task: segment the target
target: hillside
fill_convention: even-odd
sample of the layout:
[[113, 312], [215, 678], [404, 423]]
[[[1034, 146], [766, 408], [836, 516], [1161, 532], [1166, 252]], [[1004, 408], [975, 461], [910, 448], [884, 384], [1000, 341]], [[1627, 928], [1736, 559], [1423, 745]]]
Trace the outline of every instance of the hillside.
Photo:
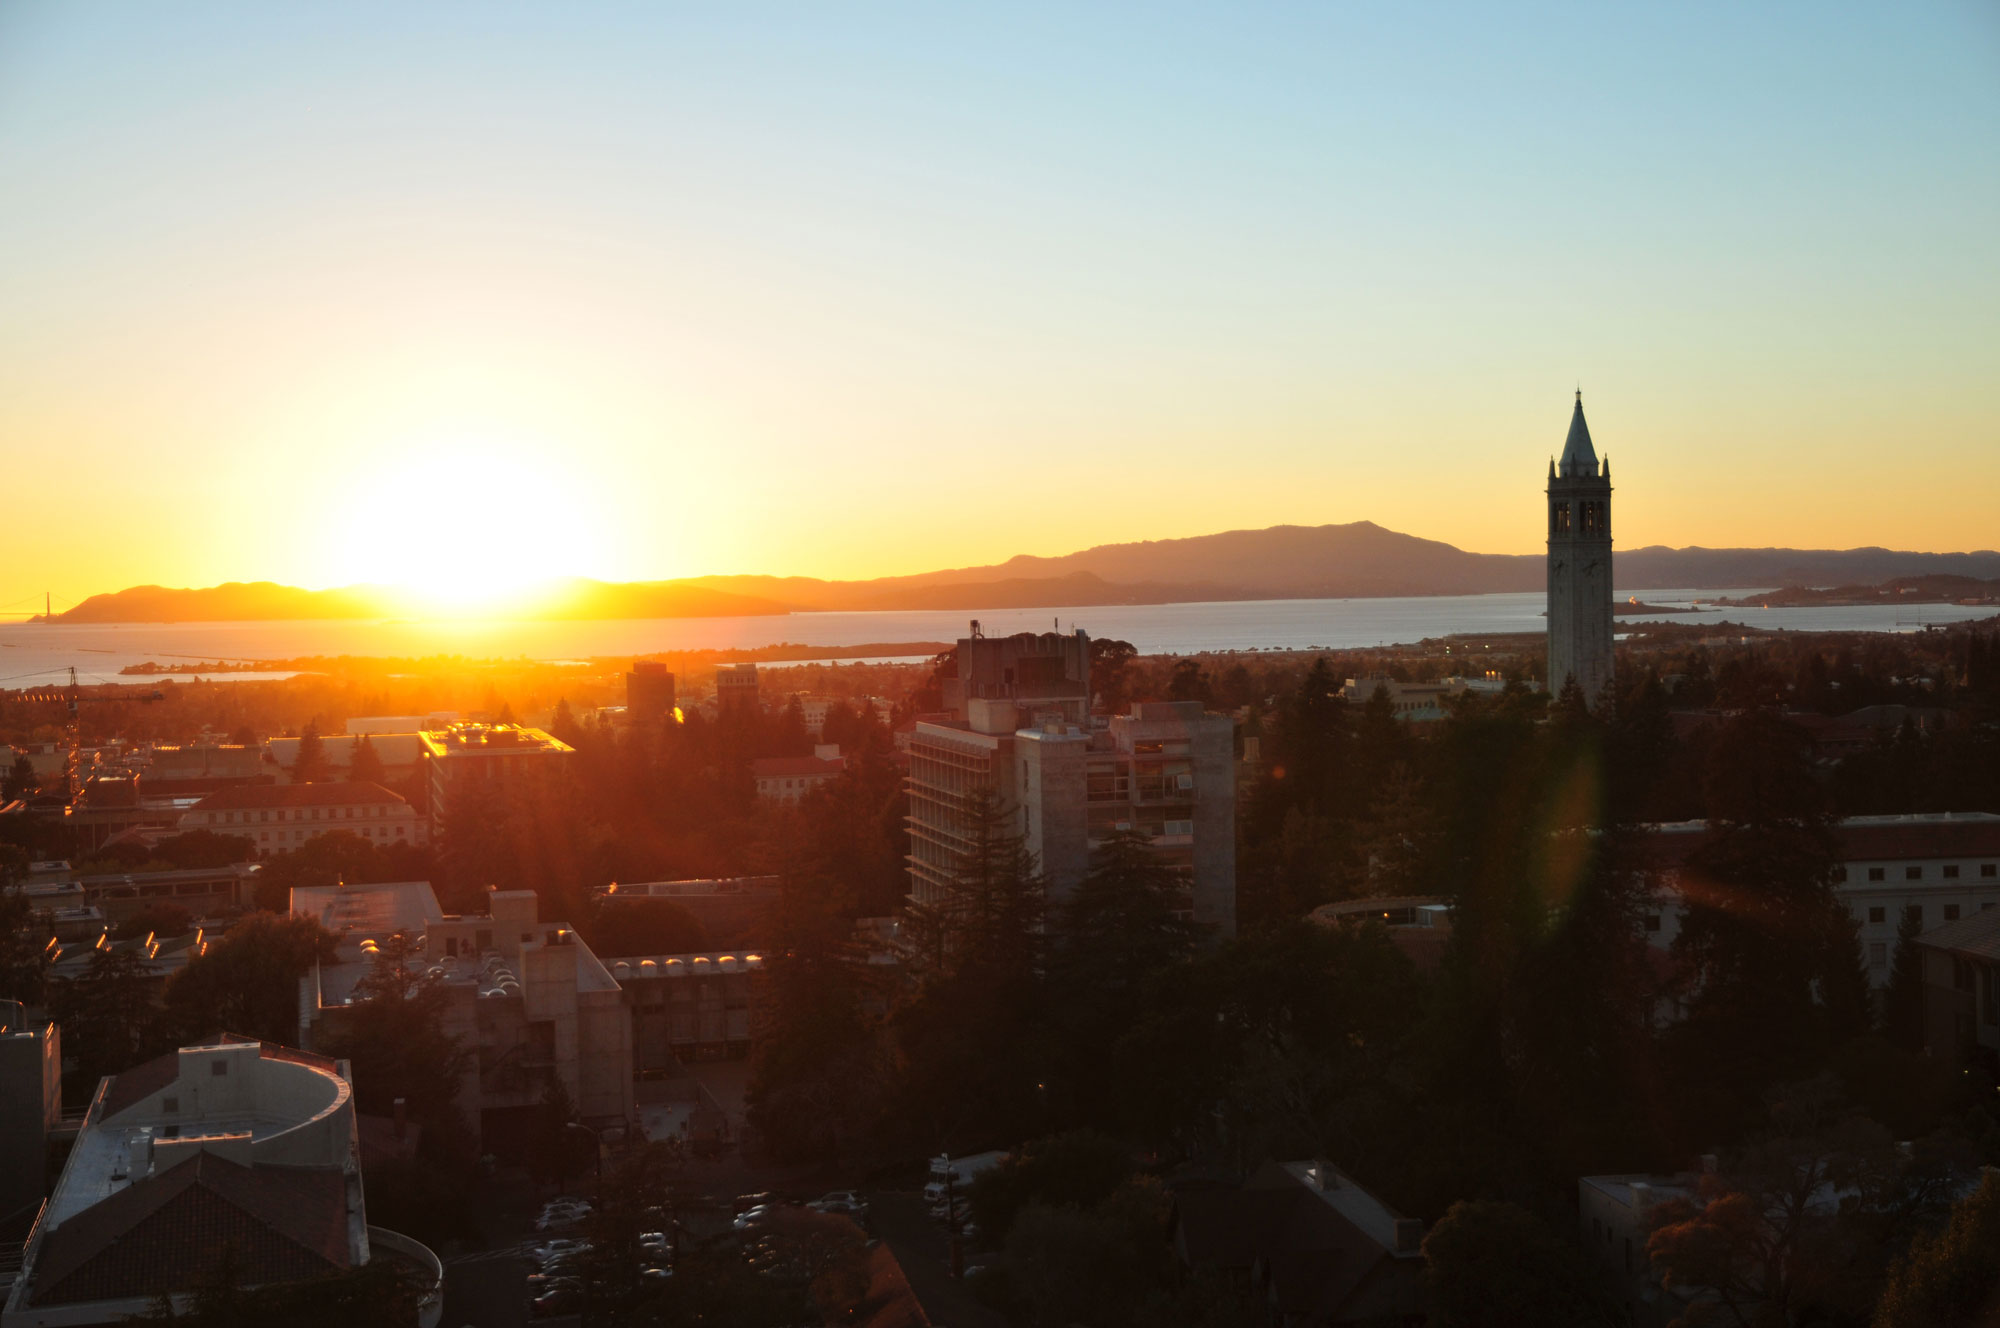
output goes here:
[[[1283, 598], [1356, 598], [1539, 591], [1545, 583], [1542, 556], [1481, 554], [1360, 522], [1316, 527], [1280, 526], [1169, 540], [1103, 545], [1060, 556], [1019, 555], [1002, 563], [862, 581], [755, 575], [706, 576], [673, 581], [614, 583], [577, 579], [562, 582], [519, 612], [521, 617], [571, 619], [722, 617], [813, 611], [990, 609]], [[1870, 548], [1839, 550], [1669, 548], [1650, 546], [1616, 553], [1616, 587], [1625, 590], [1867, 586], [1910, 577], [2000, 578], [2000, 552], [1926, 553]], [[64, 622], [193, 621], [390, 617], [421, 612], [404, 593], [375, 585], [314, 592], [260, 581], [189, 590], [144, 586], [94, 597], [57, 617]]]

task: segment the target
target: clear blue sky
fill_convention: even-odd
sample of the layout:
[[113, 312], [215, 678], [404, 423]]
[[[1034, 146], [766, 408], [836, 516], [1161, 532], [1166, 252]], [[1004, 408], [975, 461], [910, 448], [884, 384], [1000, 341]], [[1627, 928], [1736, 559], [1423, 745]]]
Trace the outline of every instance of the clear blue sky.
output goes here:
[[[1531, 550], [1540, 536], [1539, 483], [1578, 382], [1619, 483], [1619, 543], [1993, 547], [2000, 485], [2000, 7], [1991, 3], [1350, 6], [0, 4], [0, 411], [20, 563], [0, 592], [261, 578], [331, 585], [446, 557], [442, 535], [410, 535], [413, 487], [540, 504], [536, 559], [556, 570], [634, 577], [745, 570], [866, 576], [1242, 526], [1363, 519], [1487, 551]], [[79, 550], [81, 512], [112, 518]]]

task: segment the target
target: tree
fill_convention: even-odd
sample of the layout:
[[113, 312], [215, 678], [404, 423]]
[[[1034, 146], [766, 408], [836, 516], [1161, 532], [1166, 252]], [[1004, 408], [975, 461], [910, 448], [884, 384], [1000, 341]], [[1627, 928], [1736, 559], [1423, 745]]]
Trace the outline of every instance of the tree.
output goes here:
[[1865, 1305], [1878, 1267], [1859, 1255], [1863, 1225], [1907, 1205], [1912, 1174], [1885, 1131], [1846, 1103], [1830, 1075], [1776, 1089], [1771, 1098], [1770, 1127], [1729, 1156], [1719, 1173], [1703, 1176], [1694, 1199], [1671, 1199], [1654, 1207], [1647, 1251], [1667, 1287], [1704, 1288], [1714, 1294], [1713, 1308], [1704, 1311], [1718, 1322], [1739, 1326], [1790, 1323], [1803, 1314], [1851, 1313]]
[[1110, 638], [1095, 638], [1090, 641], [1089, 660], [1091, 685], [1096, 697], [1098, 708], [1114, 714], [1124, 713], [1130, 701], [1131, 665], [1137, 654], [1136, 648], [1128, 642]]
[[384, 784], [386, 776], [382, 761], [368, 734], [363, 734], [352, 740], [348, 776], [350, 782]]
[[1900, 921], [1891, 974], [1884, 1001], [1884, 1033], [1894, 1045], [1913, 1051], [1921, 1050], [1925, 1043], [1923, 961], [1917, 938], [1922, 933], [1922, 925], [1914, 911], [1906, 910]]
[[358, 1108], [373, 1115], [391, 1115], [400, 1099], [410, 1118], [425, 1127], [427, 1141], [438, 1132], [454, 1136], [463, 1130], [456, 1103], [460, 1082], [474, 1054], [444, 1031], [449, 996], [442, 982], [411, 963], [421, 955], [400, 932], [381, 945], [368, 973], [355, 986], [356, 1001], [328, 1019], [320, 1040], [326, 1052], [351, 1061]]
[[1574, 1245], [1558, 1238], [1532, 1214], [1512, 1203], [1462, 1200], [1453, 1204], [1426, 1236], [1423, 1247], [1432, 1302], [1429, 1324], [1434, 1328], [1502, 1328], [1530, 1324], [1561, 1328], [1610, 1328], [1623, 1320], [1600, 1280]]
[[1170, 701], [1193, 701], [1201, 703], [1205, 709], [1213, 706], [1213, 689], [1209, 678], [1196, 659], [1182, 659], [1175, 662], [1170, 675], [1167, 696]]
[[332, 962], [336, 938], [311, 917], [254, 913], [245, 917], [166, 982], [162, 1011], [174, 1038], [183, 1043], [220, 1031], [286, 1044], [299, 1040], [299, 982], [317, 962]]
[[1006, 1242], [1015, 1286], [1025, 1303], [1027, 1323], [1038, 1328], [1065, 1328], [1076, 1323], [1097, 1328], [1136, 1328], [1158, 1322], [1147, 1293], [1167, 1280], [1167, 1248], [1164, 1238], [1167, 1206], [1159, 1184], [1149, 1178], [1130, 1181], [1100, 1203], [1088, 1208], [1031, 1204], [1021, 1211]]
[[2000, 1322], [2000, 1173], [1988, 1172], [1976, 1191], [1953, 1206], [1947, 1226], [1933, 1234], [1918, 1234], [1905, 1257], [1895, 1264], [1874, 1312], [1873, 1328], [1943, 1328]]
[[317, 719], [309, 721], [301, 735], [291, 770], [291, 783], [306, 784], [325, 780], [328, 775], [328, 767]]
[[106, 948], [95, 951], [85, 972], [74, 978], [57, 980], [48, 984], [48, 1006], [52, 1018], [61, 1028], [65, 1058], [78, 1062], [76, 1086], [84, 1091], [78, 1095], [85, 1098], [103, 1076], [129, 1069], [151, 1044], [150, 1029], [153, 1019], [152, 979], [146, 963], [134, 950]]
[[41, 1003], [51, 957], [52, 935], [47, 927], [35, 923], [29, 899], [22, 895], [0, 891], [0, 999], [18, 1000], [30, 1004]]
[[974, 1220], [995, 1238], [1005, 1239], [1019, 1213], [1032, 1203], [1055, 1208], [1093, 1208], [1114, 1194], [1135, 1172], [1131, 1147], [1094, 1130], [1080, 1129], [1029, 1142], [1009, 1160], [977, 1176], [966, 1193]]
[[152, 851], [152, 855], [178, 869], [211, 869], [254, 860], [256, 853], [254, 842], [246, 836], [228, 835], [198, 828], [161, 840]]
[[38, 780], [32, 760], [25, 754], [16, 756], [0, 788], [0, 800], [9, 800], [27, 797], [36, 789]]

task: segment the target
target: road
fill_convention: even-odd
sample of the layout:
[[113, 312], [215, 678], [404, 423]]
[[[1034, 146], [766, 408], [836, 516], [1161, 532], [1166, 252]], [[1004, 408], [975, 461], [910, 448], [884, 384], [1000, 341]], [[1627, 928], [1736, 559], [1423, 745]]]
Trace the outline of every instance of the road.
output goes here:
[[927, 1204], [918, 1192], [879, 1191], [868, 1194], [871, 1233], [889, 1244], [917, 1296], [934, 1323], [942, 1328], [1009, 1328], [1007, 1319], [977, 1300], [963, 1282], [950, 1276], [947, 1239], [944, 1229], [929, 1217]]

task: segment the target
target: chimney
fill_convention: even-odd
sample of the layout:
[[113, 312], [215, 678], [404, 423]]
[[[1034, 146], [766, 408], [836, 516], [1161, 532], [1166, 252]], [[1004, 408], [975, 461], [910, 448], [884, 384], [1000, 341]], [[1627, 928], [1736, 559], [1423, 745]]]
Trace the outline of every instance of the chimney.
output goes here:
[[405, 1140], [407, 1123], [406, 1100], [402, 1097], [396, 1097], [393, 1104], [394, 1134], [395, 1141], [400, 1144]]

